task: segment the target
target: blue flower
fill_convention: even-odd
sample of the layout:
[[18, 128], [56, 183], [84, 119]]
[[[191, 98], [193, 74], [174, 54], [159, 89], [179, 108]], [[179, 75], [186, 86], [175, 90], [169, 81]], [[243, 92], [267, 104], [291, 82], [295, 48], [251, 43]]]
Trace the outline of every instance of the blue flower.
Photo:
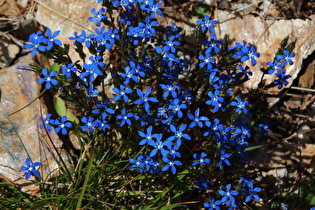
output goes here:
[[58, 119], [54, 120], [54, 122], [52, 124], [59, 126], [54, 129], [56, 133], [59, 133], [61, 129], [62, 135], [67, 135], [68, 132], [66, 128], [72, 128], [72, 123], [68, 121], [67, 122], [67, 118], [66, 116], [62, 116], [60, 122]]
[[105, 119], [106, 117], [106, 113], [113, 114], [116, 112], [113, 109], [106, 107], [111, 103], [110, 100], [106, 100], [102, 103], [101, 101], [97, 100], [96, 100], [95, 104], [97, 107], [97, 109], [93, 109], [92, 112], [93, 114], [97, 114], [101, 113], [102, 119]]
[[213, 197], [210, 197], [209, 199], [209, 203], [204, 203], [204, 207], [208, 208], [208, 210], [220, 210], [220, 207], [217, 205], [220, 205], [222, 203], [221, 200], [219, 200], [215, 201]]
[[231, 190], [231, 184], [227, 184], [225, 192], [224, 190], [218, 190], [218, 193], [223, 196], [221, 200], [222, 204], [223, 203], [225, 202], [227, 206], [230, 206], [235, 203], [235, 198], [232, 196], [235, 196], [239, 194], [239, 193], [240, 192]]
[[200, 165], [200, 170], [202, 170], [203, 166], [206, 164], [210, 164], [210, 159], [206, 158], [205, 158], [207, 154], [204, 152], [203, 151], [200, 155], [199, 157], [199, 155], [195, 153], [193, 156], [196, 161], [197, 159], [197, 162], [192, 163], [192, 167], [193, 165], [194, 167]]
[[236, 73], [236, 77], [241, 78], [243, 77], [243, 80], [244, 82], [249, 80], [249, 76], [252, 76], [252, 72], [248, 70], [250, 69], [249, 68], [246, 64], [245, 68], [241, 65], [239, 65], [237, 69], [238, 70], [240, 71]]
[[242, 113], [247, 114], [248, 110], [247, 112], [246, 106], [250, 105], [249, 104], [249, 102], [247, 101], [243, 101], [240, 97], [236, 97], [236, 100], [238, 101], [233, 101], [229, 104], [232, 106], [238, 107], [236, 109], [236, 113], [240, 113], [238, 114]]
[[27, 171], [26, 176], [25, 174], [25, 178], [27, 181], [30, 177], [32, 175], [36, 177], [40, 177], [40, 175], [39, 171], [35, 168], [41, 165], [41, 163], [39, 162], [34, 162], [32, 165], [31, 162], [30, 158], [26, 158], [26, 166], [22, 166], [21, 169], [23, 171]]
[[94, 128], [93, 128], [94, 126], [97, 127], [97, 123], [95, 121], [94, 123], [94, 118], [90, 116], [87, 118], [85, 115], [84, 118], [83, 116], [81, 120], [84, 124], [85, 122], [85, 125], [81, 126], [81, 130], [84, 131], [88, 130], [89, 135], [90, 134], [94, 132]]
[[115, 87], [112, 89], [113, 91], [114, 92], [118, 94], [119, 95], [117, 95], [112, 99], [115, 101], [121, 100], [120, 99], [122, 96], [123, 98], [125, 103], [128, 103], [129, 99], [129, 98], [126, 94], [132, 93], [132, 89], [128, 88], [124, 88], [126, 87], [124, 85], [120, 85], [120, 89], [119, 89]]
[[199, 108], [195, 110], [195, 115], [191, 114], [192, 113], [187, 113], [189, 119], [193, 121], [189, 124], [189, 127], [195, 127], [197, 124], [200, 128], [203, 127], [203, 122], [201, 121], [209, 121], [209, 119], [207, 117], [203, 116], [199, 116], [200, 110], [200, 108]]
[[124, 78], [125, 78], [124, 82], [123, 83], [124, 85], [128, 85], [130, 81], [131, 78], [134, 82], [139, 82], [138, 76], [134, 73], [136, 73], [134, 69], [132, 69], [128, 66], [126, 66], [125, 69], [125, 73], [120, 74], [119, 77]]
[[173, 157], [169, 157], [171, 158], [169, 159], [165, 157], [163, 157], [162, 160], [166, 163], [168, 164], [166, 165], [162, 168], [162, 171], [166, 171], [170, 169], [171, 169], [172, 173], [175, 174], [176, 174], [176, 167], [174, 166], [179, 166], [183, 164], [180, 161], [176, 160], [175, 161]]
[[177, 46], [181, 44], [177, 41], [174, 41], [175, 37], [176, 36], [171, 36], [168, 41], [164, 40], [161, 42], [167, 46], [164, 46], [163, 49], [166, 54], [167, 53], [170, 51], [172, 52], [170, 53], [175, 53], [176, 51], [175, 47], [173, 46]]
[[255, 57], [259, 58], [260, 56], [261, 55], [257, 52], [256, 51], [256, 47], [252, 46], [246, 46], [248, 47], [244, 47], [240, 50], [243, 52], [243, 55], [240, 60], [242, 62], [248, 61], [246, 60], [250, 59], [251, 61], [251, 63], [254, 67], [256, 64], [256, 62]]
[[127, 38], [133, 40], [133, 43], [135, 46], [139, 44], [139, 41], [143, 39], [145, 36], [143, 32], [140, 27], [134, 27], [130, 26], [129, 28], [128, 26]]
[[212, 39], [209, 40], [211, 41], [205, 40], [203, 40], [202, 43], [209, 46], [206, 50], [205, 53], [207, 55], [211, 55], [212, 52], [216, 53], [214, 54], [219, 54], [220, 52], [220, 47], [219, 49], [218, 45], [222, 45], [223, 41], [222, 43], [222, 40], [216, 40], [212, 38]]
[[44, 36], [40, 35], [43, 33], [40, 31], [37, 32], [30, 35], [29, 40], [30, 43], [25, 45], [24, 46], [25, 49], [33, 49], [31, 53], [31, 56], [34, 57], [37, 53], [39, 51], [43, 52], [47, 50], [46, 49], [42, 44], [47, 42], [47, 40]]
[[290, 76], [292, 75], [286, 75], [286, 69], [282, 70], [284, 71], [277, 71], [275, 75], [275, 76], [279, 77], [275, 80], [274, 79], [274, 84], [278, 85], [278, 89], [281, 89], [283, 86], [284, 84], [285, 86], [289, 84], [290, 83], [286, 80], [292, 77]]
[[149, 88], [144, 92], [146, 93], [144, 93], [139, 89], [136, 90], [137, 93], [140, 98], [140, 99], [135, 100], [134, 103], [135, 104], [144, 104], [144, 108], [147, 113], [150, 113], [149, 107], [150, 109], [149, 101], [151, 102], [155, 102], [155, 103], [159, 102], [156, 98], [152, 97], [149, 97], [150, 92], [151, 94], [152, 89], [151, 87]]
[[226, 165], [230, 166], [230, 163], [228, 159], [226, 158], [228, 158], [233, 155], [229, 153], [224, 153], [226, 152], [222, 149], [220, 153], [220, 159], [218, 163], [217, 162], [217, 166], [222, 166], [223, 161]]
[[50, 125], [52, 121], [53, 123], [53, 120], [50, 120], [50, 117], [53, 115], [51, 114], [47, 114], [45, 118], [43, 119], [41, 116], [39, 120], [43, 122], [44, 123], [39, 125], [39, 127], [42, 129], [46, 128], [49, 133], [51, 132], [51, 127]]
[[130, 127], [131, 123], [130, 119], [127, 119], [134, 116], [134, 114], [132, 113], [126, 113], [126, 109], [124, 108], [122, 108], [121, 115], [117, 115], [116, 118], [121, 120], [120, 127], [125, 126], [123, 125], [128, 124]]
[[216, 34], [214, 29], [213, 26], [214, 25], [218, 24], [218, 21], [214, 20], [211, 20], [209, 16], [205, 15], [207, 16], [204, 16], [204, 20], [197, 20], [197, 22], [196, 23], [201, 25], [202, 32], [204, 32], [209, 29], [209, 30], [211, 34], [211, 38], [215, 38]]
[[181, 101], [177, 98], [173, 100], [172, 100], [168, 106], [167, 108], [172, 110], [171, 115], [174, 116], [177, 114], [178, 117], [181, 118], [183, 117], [183, 113], [182, 113], [181, 109], [187, 109], [187, 105], [180, 102]]
[[275, 62], [268, 62], [267, 65], [272, 68], [269, 70], [268, 69], [268, 74], [272, 74], [276, 71], [277, 72], [284, 68], [284, 65], [282, 65], [286, 63], [282, 63], [278, 60], [273, 61]]
[[100, 92], [101, 91], [99, 91], [96, 89], [94, 89], [94, 85], [89, 85], [87, 91], [87, 95], [88, 99], [93, 99], [91, 98], [97, 97]]
[[143, 131], [138, 131], [139, 136], [143, 137], [145, 139], [142, 139], [139, 143], [139, 145], [143, 145], [147, 143], [149, 143], [147, 142], [153, 139], [151, 138], [155, 138], [155, 139], [159, 138], [159, 134], [152, 134], [152, 131], [153, 127], [151, 126], [150, 125], [147, 129], [146, 133], [142, 132]]
[[62, 45], [62, 42], [60, 40], [56, 39], [55, 38], [59, 35], [60, 31], [61, 30], [55, 31], [57, 32], [52, 33], [50, 28], [48, 28], [46, 29], [47, 41], [48, 39], [47, 45], [47, 49], [48, 51], [52, 49], [53, 45], [58, 45], [58, 46]]
[[81, 76], [85, 77], [89, 76], [89, 82], [91, 83], [93, 82], [95, 78], [95, 74], [100, 76], [104, 74], [99, 70], [98, 65], [94, 64], [91, 64], [83, 63], [85, 71], [81, 73]]
[[216, 69], [214, 68], [215, 66], [216, 59], [212, 57], [211, 56], [210, 54], [206, 54], [205, 56], [201, 54], [198, 56], [198, 60], [199, 59], [204, 62], [199, 63], [199, 67], [202, 68], [204, 68], [206, 65], [207, 71], [213, 70], [211, 69]]
[[267, 121], [262, 122], [264, 123], [259, 123], [258, 126], [259, 127], [258, 131], [263, 133], [267, 133], [270, 127], [270, 126]]
[[240, 190], [245, 194], [247, 194], [246, 199], [245, 197], [245, 202], [248, 202], [253, 199], [257, 201], [261, 200], [260, 199], [258, 195], [255, 193], [257, 193], [261, 191], [261, 188], [255, 188], [251, 187], [253, 188], [245, 189]]
[[217, 112], [220, 108], [223, 111], [225, 111], [225, 107], [224, 107], [226, 103], [224, 98], [220, 95], [220, 90], [215, 90], [214, 93], [212, 91], [208, 91], [208, 95], [210, 98], [210, 100], [207, 100], [205, 103], [208, 105], [212, 105], [213, 107], [212, 112]]
[[148, 39], [152, 37], [152, 36], [156, 34], [156, 32], [154, 28], [153, 27], [158, 25], [158, 22], [156, 21], [152, 21], [149, 16], [146, 16], [145, 21], [145, 23], [140, 22], [139, 24], [139, 28], [140, 27], [144, 29], [145, 38]]
[[161, 141], [162, 137], [162, 134], [157, 134], [156, 141], [155, 141], [151, 139], [148, 142], [149, 145], [155, 148], [151, 151], [150, 156], [151, 157], [155, 156], [158, 151], [160, 151], [161, 155], [164, 157], [166, 157], [168, 153], [170, 152], [165, 149], [164, 150], [164, 146], [167, 146], [169, 144], [173, 144], [169, 141]]
[[171, 144], [167, 144], [167, 145], [169, 152], [171, 158], [175, 159], [176, 157], [181, 158], [181, 155], [179, 151], [178, 153], [178, 149], [180, 148], [180, 145], [176, 144], [174, 146]]
[[140, 172], [138, 173], [142, 173], [143, 172], [144, 162], [143, 163], [144, 158], [143, 155], [139, 155], [136, 160], [135, 160], [131, 158], [129, 158], [129, 162], [132, 164], [133, 164], [130, 168], [130, 170], [136, 170], [136, 169]]
[[48, 75], [48, 72], [46, 68], [43, 68], [42, 71], [42, 76], [43, 74], [44, 78], [38, 78], [38, 82], [41, 83], [42, 83], [46, 82], [45, 87], [45, 89], [49, 90], [51, 88], [51, 84], [56, 85], [58, 84], [58, 81], [52, 78], [53, 77], [57, 75], [57, 71], [51, 71]]
[[66, 65], [62, 65], [61, 69], [62, 73], [63, 74], [64, 74], [66, 78], [70, 78], [71, 74], [71, 72], [74, 72], [79, 71], [73, 66], [75, 65], [71, 63], [71, 64]]
[[101, 21], [104, 21], [108, 18], [104, 15], [103, 14], [105, 13], [105, 9], [103, 8], [102, 8], [97, 12], [95, 8], [94, 7], [91, 11], [91, 12], [94, 16], [95, 17], [90, 17], [87, 19], [91, 22], [95, 22], [93, 21], [97, 22], [94, 24], [99, 27], [101, 25]]
[[102, 118], [102, 120], [98, 119], [97, 118], [96, 122], [93, 122], [96, 124], [94, 124], [96, 128], [99, 128], [103, 133], [107, 130], [105, 129], [109, 129], [111, 128], [109, 124], [108, 125], [108, 120], [106, 118]]
[[176, 88], [177, 89], [181, 87], [179, 84], [173, 84], [169, 81], [167, 85], [163, 84], [160, 84], [160, 86], [165, 92], [163, 94], [163, 98], [167, 98], [171, 92], [172, 97], [174, 98], [178, 97], [177, 96]]
[[149, 0], [146, 8], [145, 9], [146, 12], [151, 13], [150, 16], [150, 18], [155, 18], [155, 14], [157, 13], [161, 16], [163, 16], [163, 14], [161, 10], [158, 8], [164, 4], [160, 3], [155, 3], [157, 4], [153, 3], [156, 1], [154, 0]]
[[174, 135], [169, 137], [168, 140], [170, 141], [177, 140], [176, 145], [181, 145], [181, 139], [183, 138], [187, 140], [191, 140], [191, 137], [187, 134], [186, 134], [182, 132], [186, 129], [187, 125], [185, 124], [181, 125], [178, 130], [177, 130], [175, 126], [171, 124], [170, 126], [170, 130], [174, 133]]
[[281, 64], [283, 67], [287, 64], [285, 63], [289, 63], [291, 66], [293, 63], [294, 62], [290, 59], [295, 57], [295, 53], [294, 52], [290, 53], [288, 49], [285, 49], [283, 53], [285, 55], [276, 55], [277, 59], [282, 60], [283, 60], [282, 64]]
[[199, 181], [200, 182], [194, 182], [195, 185], [199, 187], [198, 192], [199, 193], [200, 193], [204, 190], [210, 190], [210, 187], [207, 185], [211, 182], [209, 180], [205, 180], [203, 176], [200, 176]]
[[170, 26], [166, 26], [166, 31], [167, 29], [166, 35], [167, 37], [174, 36], [176, 37], [174, 38], [179, 38], [180, 36], [179, 32], [183, 31], [182, 30], [182, 28], [177, 26], [173, 23], [172, 22]]

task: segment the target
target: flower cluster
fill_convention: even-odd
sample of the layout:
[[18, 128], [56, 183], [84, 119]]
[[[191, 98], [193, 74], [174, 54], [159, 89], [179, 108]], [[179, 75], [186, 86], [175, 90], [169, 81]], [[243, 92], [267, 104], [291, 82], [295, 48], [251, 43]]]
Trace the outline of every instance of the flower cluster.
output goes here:
[[[52, 114], [47, 114], [45, 118], [40, 118], [40, 128], [66, 135], [72, 130], [80, 133], [80, 137], [100, 139], [112, 136], [107, 141], [120, 141], [122, 145], [128, 145], [127, 153], [131, 171], [159, 176], [164, 173], [169, 177], [176, 176], [186, 170], [192, 171], [189, 177], [191, 188], [203, 193], [209, 202], [205, 201], [203, 206], [209, 209], [230, 208], [238, 208], [245, 202], [260, 201], [259, 193], [261, 189], [253, 186], [253, 181], [239, 175], [240, 181], [233, 176], [227, 178], [230, 167], [243, 166], [248, 162], [247, 151], [251, 134], [251, 130], [246, 118], [251, 111], [250, 101], [246, 100], [234, 87], [248, 81], [252, 73], [246, 62], [250, 61], [249, 65], [256, 66], [256, 59], [260, 57], [255, 46], [250, 46], [244, 41], [226, 49], [222, 49], [223, 41], [218, 38], [214, 27], [219, 23], [207, 16], [197, 22], [197, 33], [201, 34], [194, 63], [189, 63], [184, 60], [179, 49], [185, 38], [181, 28], [173, 23], [165, 28], [165, 36], [158, 43], [152, 44], [151, 40], [159, 38], [156, 31], [158, 24], [157, 16], [162, 14], [160, 7], [164, 4], [154, 1], [134, 0], [130, 1], [97, 1], [108, 7], [98, 10], [92, 8], [89, 20], [99, 27], [90, 35], [84, 30], [70, 38], [83, 62], [73, 62], [64, 55], [68, 50], [61, 50], [61, 54], [55, 55], [61, 71], [49, 71], [45, 68], [40, 71], [42, 78], [37, 79], [39, 83], [45, 83], [45, 88], [53, 93], [59, 91], [60, 97], [81, 108], [75, 115], [82, 120], [77, 121], [64, 116], [54, 119]], [[47, 39], [39, 32], [30, 36], [29, 44], [24, 47], [32, 50], [32, 55], [53, 50], [55, 45], [62, 47], [61, 42], [55, 39], [59, 32], [52, 33], [47, 28]], [[294, 54], [285, 49], [282, 55], [277, 55], [277, 61], [267, 63], [271, 68], [268, 73], [276, 72], [278, 79], [274, 82], [280, 88], [287, 83], [289, 77], [283, 69], [287, 62], [292, 65]], [[119, 18], [116, 24], [111, 24], [109, 16], [115, 10], [119, 11]], [[120, 59], [110, 59], [105, 63], [105, 54], [122, 56]], [[29, 172], [26, 178], [37, 174], [27, 162]], [[87, 60], [83, 48], [87, 48], [92, 55]], [[105, 91], [106, 81], [110, 81], [111, 88]], [[261, 129], [268, 130], [268, 126], [260, 125]], [[228, 62], [225, 55], [231, 55]]]

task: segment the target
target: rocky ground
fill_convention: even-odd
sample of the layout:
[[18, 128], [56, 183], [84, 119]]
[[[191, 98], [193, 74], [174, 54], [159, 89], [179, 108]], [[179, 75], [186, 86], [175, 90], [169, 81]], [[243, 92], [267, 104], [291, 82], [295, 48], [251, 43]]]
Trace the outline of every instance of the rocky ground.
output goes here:
[[[315, 1], [281, 0], [253, 0], [243, 1], [225, 0], [187, 1], [178, 0], [172, 1], [166, 1], [162, 9], [165, 14], [159, 21], [165, 25], [174, 22], [186, 30], [187, 37], [186, 41], [187, 49], [192, 45], [191, 40], [198, 14], [198, 9], [208, 10], [212, 17], [220, 22], [218, 29], [221, 38], [225, 34], [230, 34], [230, 40], [238, 42], [245, 40], [249, 43], [256, 45], [261, 57], [257, 65], [257, 69], [253, 68], [253, 77], [244, 87], [244, 91], [251, 91], [256, 88], [261, 78], [260, 68], [266, 67], [266, 63], [272, 59], [281, 41], [286, 35], [290, 35], [290, 41], [297, 37], [295, 64], [287, 70], [292, 76], [290, 81], [291, 89], [287, 91], [286, 96], [282, 98], [283, 92], [276, 89], [263, 93], [269, 99], [265, 109], [275, 104], [266, 118], [270, 121], [272, 127], [267, 136], [255, 135], [254, 141], [255, 145], [267, 144], [252, 155], [253, 165], [258, 178], [264, 185], [271, 201], [274, 197], [287, 193], [280, 202], [284, 205], [291, 203], [290, 196], [293, 192], [298, 193], [300, 185], [305, 181], [311, 182], [315, 172], [315, 137], [314, 133], [315, 119], [315, 92], [314, 88], [315, 62]], [[53, 31], [61, 30], [59, 38], [65, 43], [71, 43], [68, 39], [75, 32], [83, 29], [93, 31], [93, 24], [86, 19], [90, 16], [90, 9], [98, 6], [94, 0], [0, 0], [0, 100], [0, 178], [5, 179], [15, 185], [22, 186], [23, 190], [36, 194], [36, 189], [22, 179], [23, 173], [18, 169], [27, 155], [23, 151], [21, 143], [15, 132], [17, 130], [29, 151], [34, 157], [38, 156], [38, 146], [43, 144], [46, 151], [47, 161], [43, 164], [47, 173], [55, 167], [53, 155], [48, 151], [52, 143], [38, 141], [38, 135], [45, 135], [38, 131], [38, 119], [50, 106], [38, 100], [18, 114], [9, 116], [13, 123], [9, 122], [7, 116], [30, 102], [39, 95], [40, 88], [36, 82], [36, 76], [30, 72], [19, 70], [18, 66], [28, 66], [37, 61], [43, 66], [49, 66], [49, 62], [40, 57], [31, 58], [28, 51], [22, 48], [30, 34], [48, 27]], [[54, 144], [62, 148], [62, 144], [56, 136]], [[265, 78], [267, 83], [273, 78]]]

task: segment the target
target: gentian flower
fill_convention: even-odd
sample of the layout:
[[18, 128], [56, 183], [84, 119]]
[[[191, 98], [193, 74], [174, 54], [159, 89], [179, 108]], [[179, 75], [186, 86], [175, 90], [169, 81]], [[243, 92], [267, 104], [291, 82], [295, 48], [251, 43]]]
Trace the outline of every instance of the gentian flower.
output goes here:
[[57, 32], [52, 33], [50, 28], [47, 28], [46, 30], [47, 40], [48, 38], [47, 49], [48, 51], [52, 49], [53, 45], [58, 45], [58, 46], [62, 45], [62, 42], [60, 40], [56, 39], [55, 38], [59, 35], [60, 31], [61, 30], [55, 31]]
[[251, 61], [251, 63], [254, 67], [256, 64], [256, 62], [255, 57], [259, 58], [260, 56], [261, 55], [257, 52], [256, 51], [256, 47], [252, 46], [246, 46], [248, 47], [244, 47], [240, 50], [243, 52], [243, 55], [240, 60], [242, 62], [248, 61], [246, 60], [250, 59]]
[[180, 102], [178, 98], [177, 98], [173, 100], [172, 100], [168, 106], [167, 108], [171, 110], [172, 110], [171, 115], [174, 116], [177, 114], [178, 117], [181, 118], [183, 117], [183, 113], [182, 113], [181, 109], [187, 109], [187, 105]]
[[88, 130], [89, 135], [90, 134], [94, 132], [94, 128], [93, 127], [98, 125], [96, 124], [98, 123], [94, 122], [94, 118], [90, 116], [88, 118], [85, 116], [80, 120], [86, 125], [81, 126], [81, 130], [84, 131]]
[[53, 120], [50, 120], [50, 117], [53, 115], [51, 114], [47, 114], [44, 120], [41, 116], [39, 120], [43, 122], [44, 123], [39, 125], [39, 127], [42, 129], [46, 128], [49, 133], [51, 132], [51, 125], [50, 125]]
[[192, 167], [193, 165], [194, 167], [200, 165], [200, 170], [202, 170], [203, 166], [206, 164], [210, 164], [210, 159], [206, 158], [205, 158], [207, 154], [204, 152], [203, 151], [200, 155], [199, 157], [199, 155], [195, 153], [193, 156], [196, 161], [197, 159], [197, 162], [192, 163]]
[[161, 140], [163, 136], [162, 134], [157, 134], [157, 136], [156, 141], [155, 141], [151, 139], [148, 142], [149, 145], [155, 148], [151, 151], [150, 156], [151, 157], [155, 156], [158, 151], [160, 151], [161, 155], [164, 157], [166, 157], [168, 153], [170, 152], [165, 149], [164, 150], [164, 146], [168, 146], [166, 145], [171, 144], [173, 143], [169, 141], [163, 141], [165, 142], [161, 141]]
[[163, 157], [162, 160], [166, 163], [168, 164], [166, 165], [162, 168], [162, 171], [166, 171], [170, 169], [171, 169], [172, 173], [175, 174], [176, 174], [176, 167], [174, 166], [179, 166], [183, 164], [180, 161], [176, 160], [175, 161], [173, 157], [169, 157], [171, 158], [169, 159], [165, 157]]
[[143, 139], [139, 142], [139, 145], [143, 145], [147, 143], [149, 143], [147, 142], [153, 139], [151, 138], [155, 138], [155, 139], [159, 138], [159, 134], [152, 134], [152, 131], [153, 127], [151, 126], [150, 125], [147, 129], [146, 133], [142, 132], [143, 131], [138, 131], [139, 136], [145, 138]]
[[249, 102], [247, 101], [243, 101], [240, 97], [236, 97], [236, 100], [238, 101], [233, 101], [229, 104], [232, 106], [238, 107], [236, 109], [236, 113], [242, 113], [247, 114], [248, 110], [247, 112], [246, 106], [250, 105], [249, 104]]
[[205, 15], [207, 16], [204, 16], [204, 20], [197, 20], [197, 22], [196, 23], [201, 25], [202, 32], [205, 32], [208, 28], [211, 33], [213, 39], [214, 37], [215, 39], [215, 34], [216, 34], [214, 29], [213, 26], [213, 25], [217, 25], [218, 23], [219, 22], [215, 20], [211, 20], [209, 16]]
[[62, 73], [63, 74], [64, 74], [66, 78], [70, 78], [71, 74], [71, 72], [75, 72], [79, 71], [73, 66], [75, 65], [71, 63], [71, 64], [66, 65], [62, 65], [61, 69]]
[[276, 72], [275, 76], [276, 76], [279, 78], [275, 80], [274, 83], [274, 84], [278, 85], [278, 89], [281, 89], [283, 86], [284, 84], [285, 86], [289, 84], [290, 83], [286, 80], [292, 77], [290, 76], [292, 75], [286, 75], [286, 69], [282, 70], [284, 71], [280, 71]]
[[152, 89], [151, 87], [149, 88], [144, 92], [146, 93], [144, 93], [139, 89], [136, 90], [137, 93], [140, 98], [140, 99], [135, 100], [134, 103], [135, 104], [144, 104], [144, 108], [147, 113], [150, 113], [149, 107], [150, 109], [149, 101], [151, 102], [155, 102], [155, 103], [159, 102], [156, 98], [152, 97], [149, 97], [150, 92], [151, 94]]
[[39, 171], [35, 168], [41, 165], [41, 163], [39, 162], [34, 162], [32, 165], [31, 162], [30, 158], [26, 158], [26, 166], [22, 166], [21, 169], [23, 171], [27, 171], [26, 176], [25, 174], [25, 178], [27, 181], [30, 177], [32, 175], [36, 177], [40, 177], [40, 175]]
[[239, 194], [239, 193], [240, 192], [231, 190], [231, 184], [227, 184], [225, 192], [224, 190], [218, 190], [218, 193], [223, 196], [221, 200], [222, 203], [226, 202], [226, 205], [229, 206], [230, 206], [235, 203], [235, 198], [232, 196], [235, 196]]
[[120, 127], [125, 126], [123, 125], [128, 124], [130, 127], [131, 123], [130, 119], [127, 119], [134, 116], [134, 114], [132, 113], [126, 113], [126, 109], [124, 108], [122, 108], [121, 115], [117, 115], [116, 118], [121, 120]]
[[282, 60], [283, 60], [282, 64], [280, 65], [285, 66], [287, 62], [288, 63], [291, 65], [293, 65], [293, 61], [290, 59], [295, 57], [295, 53], [294, 52], [290, 53], [288, 49], [285, 49], [283, 53], [285, 55], [276, 55], [277, 59]]
[[177, 94], [176, 89], [179, 89], [181, 86], [178, 84], [173, 84], [170, 82], [169, 81], [167, 85], [163, 84], [160, 84], [160, 86], [165, 92], [163, 94], [163, 98], [167, 98], [171, 92], [172, 97], [175, 98], [177, 97]]
[[257, 188], [242, 189], [241, 191], [245, 194], [247, 195], [245, 199], [245, 202], [248, 202], [253, 199], [257, 201], [260, 201], [260, 199], [258, 195], [256, 193], [260, 192], [261, 190], [261, 188], [255, 187]]
[[193, 121], [189, 124], [189, 127], [196, 127], [194, 126], [198, 125], [198, 127], [202, 128], [203, 126], [203, 122], [201, 121], [209, 121], [209, 119], [207, 117], [203, 116], [199, 116], [200, 110], [200, 108], [199, 108], [195, 110], [195, 115], [191, 114], [192, 113], [187, 113], [188, 118]]
[[115, 87], [112, 89], [113, 91], [114, 92], [118, 94], [119, 95], [117, 95], [112, 99], [115, 101], [121, 100], [120, 99], [122, 96], [123, 98], [125, 103], [128, 103], [129, 99], [129, 97], [125, 94], [132, 93], [132, 89], [128, 88], [124, 88], [126, 87], [124, 85], [120, 85], [120, 89], [119, 89]]
[[230, 166], [230, 163], [228, 159], [226, 158], [228, 158], [233, 155], [229, 153], [224, 153], [226, 152], [222, 149], [220, 153], [220, 159], [218, 163], [217, 162], [217, 166], [221, 166], [223, 162], [227, 165]]
[[57, 75], [57, 71], [51, 71], [48, 75], [48, 72], [46, 68], [43, 68], [42, 71], [42, 76], [43, 74], [44, 78], [38, 78], [38, 82], [41, 83], [42, 83], [46, 82], [45, 87], [45, 89], [49, 90], [51, 88], [51, 84], [56, 85], [58, 84], [58, 81], [52, 78], [53, 77]]
[[166, 45], [163, 48], [164, 52], [167, 53], [170, 51], [172, 52], [170, 53], [174, 53], [176, 52], [176, 48], [173, 46], [177, 46], [181, 44], [177, 41], [174, 41], [175, 37], [176, 36], [171, 36], [168, 41], [164, 40], [161, 42]]
[[220, 207], [217, 205], [220, 205], [222, 203], [221, 200], [214, 201], [216, 200], [212, 197], [209, 198], [209, 203], [204, 203], [204, 207], [207, 208], [209, 209], [207, 210], [220, 210]]
[[200, 176], [199, 181], [200, 182], [194, 182], [195, 185], [199, 187], [198, 192], [199, 193], [200, 193], [204, 190], [210, 190], [210, 187], [207, 185], [211, 182], [209, 180], [205, 180], [203, 176]]
[[31, 34], [29, 38], [29, 44], [24, 45], [24, 48], [27, 49], [33, 49], [31, 53], [31, 56], [34, 57], [37, 53], [39, 51], [43, 52], [47, 50], [46, 49], [42, 44], [47, 42], [47, 40], [44, 36], [40, 35], [43, 33], [40, 31], [37, 32], [32, 34]]
[[94, 7], [91, 11], [91, 12], [94, 16], [95, 17], [90, 17], [87, 19], [91, 22], [94, 22], [95, 20], [95, 24], [98, 28], [101, 24], [101, 21], [103, 21], [107, 20], [107, 16], [103, 15], [105, 13], [105, 9], [103, 8], [102, 8], [97, 12], [95, 8]]
[[67, 118], [67, 117], [65, 116], [61, 117], [60, 122], [58, 119], [54, 120], [54, 122], [52, 124], [59, 126], [54, 129], [56, 133], [62, 132], [62, 135], [67, 135], [68, 133], [67, 129], [65, 128], [72, 128], [72, 123], [68, 121], [67, 122]]

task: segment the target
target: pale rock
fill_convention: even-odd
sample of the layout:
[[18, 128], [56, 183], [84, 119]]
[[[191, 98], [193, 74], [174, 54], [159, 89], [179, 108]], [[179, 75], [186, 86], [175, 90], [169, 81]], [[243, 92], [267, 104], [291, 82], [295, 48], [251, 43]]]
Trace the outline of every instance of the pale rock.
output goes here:
[[[315, 15], [311, 16], [308, 20], [297, 19], [291, 20], [263, 20], [259, 17], [256, 17], [252, 15], [247, 15], [240, 17], [225, 11], [218, 11], [216, 18], [220, 23], [219, 28], [219, 37], [223, 37], [226, 33], [233, 42], [233, 43], [238, 42], [242, 43], [243, 39], [249, 44], [256, 46], [261, 55], [257, 60], [256, 66], [251, 66], [249, 62], [246, 63], [251, 67], [253, 75], [249, 81], [245, 83], [245, 88], [251, 89], [255, 89], [257, 88], [263, 74], [260, 70], [260, 68], [267, 68], [267, 61], [273, 61], [275, 54], [280, 46], [281, 41], [288, 35], [290, 36], [289, 44], [294, 38], [297, 38], [297, 42], [294, 51], [296, 55], [294, 59], [294, 65], [286, 67], [287, 73], [292, 76], [289, 80], [288, 88], [300, 72], [303, 61], [308, 56], [315, 50], [315, 42], [313, 36], [315, 32], [315, 21], [313, 21]], [[265, 75], [264, 78], [268, 84], [272, 82], [275, 76]], [[276, 87], [267, 91], [271, 94], [276, 94], [280, 91]]]
[[[32, 162], [43, 162], [39, 169], [42, 176], [46, 179], [49, 174], [49, 179], [58, 173], [58, 166], [56, 160], [57, 156], [54, 147], [62, 154], [65, 152], [61, 151], [62, 143], [57, 135], [52, 131], [48, 136], [43, 130], [39, 129], [39, 118], [47, 113], [47, 107], [38, 99], [31, 103], [35, 99], [39, 96], [41, 86], [37, 81], [37, 76], [33, 71], [21, 70], [16, 67], [21, 66], [30, 66], [32, 63], [32, 57], [29, 55], [20, 58], [15, 65], [5, 68], [0, 71], [0, 85], [1, 91], [0, 114], [0, 174], [7, 180], [14, 183], [24, 191], [33, 194], [37, 194], [39, 189], [34, 184], [34, 178], [32, 177], [28, 180], [24, 179], [25, 172], [20, 170], [21, 166], [25, 164], [25, 159], [30, 155]], [[63, 154], [63, 158], [68, 159]]]

